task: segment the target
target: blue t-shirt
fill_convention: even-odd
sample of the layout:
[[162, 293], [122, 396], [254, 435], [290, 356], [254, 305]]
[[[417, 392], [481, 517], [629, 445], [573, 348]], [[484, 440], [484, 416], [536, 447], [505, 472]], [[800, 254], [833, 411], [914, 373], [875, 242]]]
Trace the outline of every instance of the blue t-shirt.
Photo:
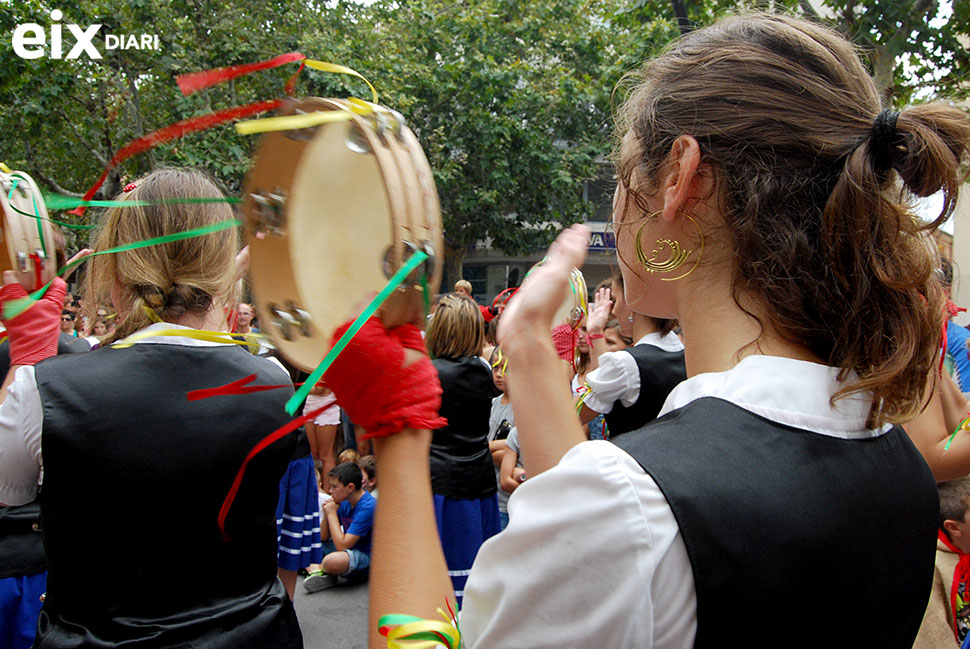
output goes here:
[[360, 537], [353, 549], [363, 552], [369, 556], [371, 548], [371, 538], [376, 500], [371, 494], [365, 491], [354, 508], [349, 501], [341, 502], [338, 507], [338, 518], [346, 534], [352, 534]]
[[947, 354], [952, 357], [955, 368], [955, 374], [961, 391], [965, 393], [970, 392], [970, 356], [968, 352], [967, 342], [970, 337], [970, 331], [966, 328], [949, 321], [947, 327]]

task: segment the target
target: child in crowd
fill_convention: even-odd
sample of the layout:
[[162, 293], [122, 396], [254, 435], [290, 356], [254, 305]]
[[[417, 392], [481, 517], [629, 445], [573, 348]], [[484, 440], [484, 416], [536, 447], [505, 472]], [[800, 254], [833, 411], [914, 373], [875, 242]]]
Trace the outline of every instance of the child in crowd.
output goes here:
[[363, 488], [375, 498], [378, 498], [377, 472], [376, 459], [374, 455], [366, 455], [361, 457], [358, 463], [363, 475]]
[[510, 494], [516, 490], [520, 484], [526, 480], [525, 468], [521, 455], [517, 428], [513, 427], [506, 440], [507, 449], [503, 457], [500, 470], [499, 485], [501, 489]]
[[494, 386], [502, 393], [493, 399], [490, 412], [488, 441], [493, 463], [495, 467], [500, 524], [502, 531], [508, 524], [508, 517], [507, 508], [509, 492], [502, 489], [500, 481], [500, 470], [507, 447], [505, 441], [514, 425], [514, 417], [505, 379], [505, 375], [508, 370], [507, 362], [496, 349], [491, 355], [492, 375]]
[[970, 627], [970, 522], [966, 519], [970, 506], [970, 476], [937, 485], [940, 501], [940, 521], [933, 586], [929, 602], [913, 649], [939, 649], [959, 646], [967, 638]]
[[371, 538], [376, 500], [367, 492], [362, 489], [362, 473], [357, 464], [349, 462], [339, 464], [329, 472], [329, 490], [332, 500], [323, 503], [323, 518], [321, 524], [321, 538], [324, 542], [324, 548], [328, 553], [323, 557], [322, 570], [308, 574], [303, 583], [304, 587], [311, 594], [337, 585], [337, 576], [344, 577], [350, 582], [366, 581], [368, 575], [370, 560]]
[[311, 390], [306, 399], [304, 415], [322, 407], [326, 408], [311, 421], [305, 423], [306, 434], [309, 441], [313, 457], [320, 460], [323, 464], [322, 472], [325, 476], [336, 465], [335, 454], [337, 431], [340, 424], [340, 409], [331, 390], [326, 385], [321, 379]]
[[460, 296], [467, 297], [472, 297], [472, 286], [470, 282], [466, 280], [462, 279], [455, 283], [454, 288], [454, 293]]
[[[357, 463], [360, 459], [360, 455], [358, 451], [354, 449], [348, 448], [340, 452], [337, 458], [338, 465], [345, 463]], [[329, 475], [328, 471], [327, 475]]]

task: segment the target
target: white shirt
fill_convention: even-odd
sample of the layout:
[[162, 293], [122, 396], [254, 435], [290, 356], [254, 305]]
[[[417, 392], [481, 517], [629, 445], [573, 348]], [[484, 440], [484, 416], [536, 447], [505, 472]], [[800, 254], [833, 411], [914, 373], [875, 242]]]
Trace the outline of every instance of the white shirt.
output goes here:
[[[692, 647], [696, 631], [696, 597], [689, 559], [675, 519], [658, 486], [628, 454], [607, 441], [589, 441], [573, 447], [554, 468], [523, 483], [509, 498], [509, 528], [482, 545], [465, 587], [461, 626], [467, 648], [515, 647], [543, 648], [584, 647], [663, 649]], [[859, 397], [840, 400], [836, 409], [828, 401], [838, 388], [837, 369], [781, 357], [749, 356], [730, 371], [693, 376], [671, 392], [661, 414], [706, 396], [723, 398], [770, 420], [827, 435], [846, 438], [878, 436], [890, 428], [874, 431], [864, 428], [870, 401]]]
[[[586, 381], [591, 390], [583, 403], [591, 410], [601, 413], [610, 413], [617, 399], [626, 407], [632, 406], [639, 398], [640, 390], [640, 374], [633, 356], [625, 351], [603, 353], [598, 358], [598, 367], [587, 375]], [[639, 339], [634, 346], [649, 344], [669, 352], [683, 351], [684, 347], [678, 336], [672, 332], [664, 336], [657, 332], [652, 332]]]
[[[33, 366], [22, 366], [16, 371], [14, 380], [8, 388], [7, 397], [0, 406], [0, 503], [7, 505], [22, 505], [34, 500], [43, 478], [43, 464], [41, 450], [43, 411]], [[148, 343], [196, 346], [216, 346], [224, 343], [179, 336], [155, 336], [138, 341], [134, 344]], [[164, 322], [152, 324], [141, 331], [148, 331], [167, 329], [192, 329], [179, 325]]]

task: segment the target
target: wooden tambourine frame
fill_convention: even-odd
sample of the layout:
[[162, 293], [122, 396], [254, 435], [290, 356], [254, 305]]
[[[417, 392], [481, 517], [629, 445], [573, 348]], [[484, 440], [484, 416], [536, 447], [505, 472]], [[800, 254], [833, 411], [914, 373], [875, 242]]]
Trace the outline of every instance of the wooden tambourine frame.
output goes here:
[[429, 164], [417, 140], [399, 114], [380, 106], [334, 99], [309, 98], [288, 103], [279, 115], [341, 110], [346, 118], [309, 128], [268, 133], [261, 139], [254, 166], [245, 183], [243, 209], [251, 258], [250, 280], [261, 327], [288, 361], [307, 372], [315, 369], [329, 349], [332, 332], [387, 284], [388, 278], [419, 249], [430, 256], [389, 299], [379, 314], [389, 325], [404, 322], [420, 309], [426, 299], [419, 281], [426, 275], [429, 299], [437, 292], [441, 280], [443, 244], [439, 202]]
[[11, 270], [29, 274], [36, 285], [32, 290], [36, 290], [51, 280], [57, 272], [54, 236], [43, 197], [35, 182], [28, 174], [17, 171], [7, 173], [0, 171], [0, 204], [3, 214], [0, 248], [0, 271]]

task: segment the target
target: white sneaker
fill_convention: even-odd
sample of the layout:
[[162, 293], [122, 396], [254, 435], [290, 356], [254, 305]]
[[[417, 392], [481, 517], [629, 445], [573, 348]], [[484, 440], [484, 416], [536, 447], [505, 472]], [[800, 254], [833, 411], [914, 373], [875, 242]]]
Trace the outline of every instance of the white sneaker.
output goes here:
[[309, 593], [315, 593], [332, 587], [337, 585], [337, 576], [320, 571], [315, 571], [303, 579], [303, 588]]

